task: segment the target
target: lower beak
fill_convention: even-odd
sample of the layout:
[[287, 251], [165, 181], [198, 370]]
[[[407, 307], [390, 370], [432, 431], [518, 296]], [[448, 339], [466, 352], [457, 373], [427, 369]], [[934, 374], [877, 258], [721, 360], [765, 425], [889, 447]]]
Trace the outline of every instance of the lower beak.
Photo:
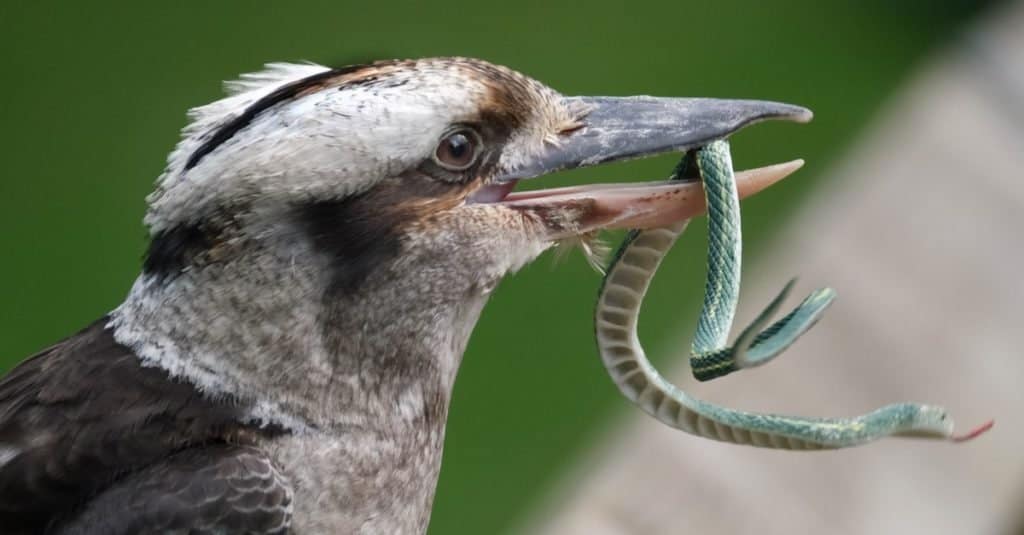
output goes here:
[[[540, 213], [560, 213], [559, 217], [545, 218], [552, 241], [603, 229], [639, 229], [660, 227], [701, 215], [707, 210], [702, 182], [673, 180], [632, 184], [605, 184], [551, 189], [508, 194], [500, 203], [511, 208]], [[763, 190], [799, 169], [803, 164], [802, 159], [739, 172], [735, 176], [740, 199], [748, 197]]]

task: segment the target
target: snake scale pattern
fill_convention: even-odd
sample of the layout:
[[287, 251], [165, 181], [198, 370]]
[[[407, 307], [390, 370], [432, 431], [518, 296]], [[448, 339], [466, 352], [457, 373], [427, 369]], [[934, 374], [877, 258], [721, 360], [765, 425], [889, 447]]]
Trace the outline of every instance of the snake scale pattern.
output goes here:
[[[906, 403], [889, 405], [853, 418], [813, 418], [738, 411], [697, 399], [665, 379], [648, 361], [637, 335], [638, 314], [649, 285], [664, 256], [686, 228], [687, 220], [662, 228], [631, 231], [613, 257], [601, 287], [595, 314], [595, 330], [602, 362], [621, 392], [649, 415], [670, 426], [698, 436], [732, 443], [791, 450], [835, 449], [859, 445], [887, 436], [909, 436], [963, 441], [974, 437], [991, 428], [991, 421], [961, 436], [953, 436], [953, 423], [944, 409], [935, 406]], [[731, 347], [726, 345], [739, 296], [741, 255], [739, 203], [728, 144], [723, 139], [686, 154], [673, 173], [672, 179], [699, 179], [703, 182], [709, 220], [708, 261], [704, 301], [691, 353], [691, 369], [698, 380], [708, 380], [770, 361], [812, 327], [834, 298], [834, 292], [828, 288], [814, 291], [797, 308], [774, 323], [768, 324], [794, 286], [791, 280], [751, 325], [741, 332]]]

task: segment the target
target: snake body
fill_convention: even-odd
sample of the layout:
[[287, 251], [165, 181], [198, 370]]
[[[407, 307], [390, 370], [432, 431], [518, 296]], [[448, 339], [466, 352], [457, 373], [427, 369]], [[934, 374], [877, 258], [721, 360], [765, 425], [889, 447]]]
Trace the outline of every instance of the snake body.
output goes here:
[[726, 345], [739, 296], [742, 241], [741, 234], [739, 202], [728, 143], [724, 140], [714, 142], [696, 153], [685, 156], [675, 175], [676, 180], [682, 177], [691, 166], [688, 157], [696, 160], [697, 170], [703, 179], [709, 226], [709, 246], [705, 298], [691, 352], [691, 370], [698, 380], [710, 380], [740, 369], [763, 364], [779, 354], [815, 323], [834, 299], [835, 293], [829, 288], [816, 290], [794, 310], [762, 332], [758, 332], [771, 317], [791, 290], [795, 281], [790, 281], [753, 324], [742, 332], [732, 347]]
[[[647, 359], [637, 335], [639, 309], [653, 277], [664, 256], [687, 227], [686, 220], [663, 228], [631, 231], [613, 257], [599, 293], [594, 325], [602, 362], [621, 392], [648, 414], [670, 426], [698, 436], [733, 443], [792, 450], [811, 450], [850, 447], [893, 435], [963, 440], [974, 437], [991, 427], [990, 422], [961, 437], [953, 437], [953, 423], [941, 407], [906, 403], [889, 405], [855, 418], [814, 418], [746, 412], [727, 408], [692, 397], [663, 377]], [[816, 290], [790, 313], [769, 326], [769, 322], [794, 285], [792, 280], [730, 347], [726, 345], [739, 294], [741, 241], [738, 197], [727, 142], [718, 141], [685, 155], [672, 177], [678, 180], [698, 171], [704, 186], [709, 218], [708, 265], [704, 302], [691, 353], [692, 372], [703, 381], [764, 363], [778, 355], [817, 321], [834, 297], [832, 289]]]

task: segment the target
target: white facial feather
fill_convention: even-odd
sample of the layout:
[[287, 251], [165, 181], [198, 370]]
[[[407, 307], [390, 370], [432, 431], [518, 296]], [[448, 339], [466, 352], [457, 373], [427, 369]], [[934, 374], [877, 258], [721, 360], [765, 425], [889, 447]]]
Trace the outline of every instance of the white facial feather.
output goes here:
[[187, 159], [202, 142], [203, 135], [243, 113], [250, 105], [284, 85], [327, 71], [327, 67], [311, 64], [271, 63], [261, 72], [242, 74], [239, 80], [226, 82], [224, 86], [227, 97], [209, 104], [190, 109], [187, 114], [191, 122], [182, 130], [182, 139], [169, 156], [167, 169], [159, 181], [163, 181], [164, 177], [173, 170], [181, 171], [184, 167]]
[[[229, 97], [252, 92], [258, 93], [262, 96], [279, 87], [288, 83], [303, 79], [328, 70], [328, 67], [309, 62], [305, 63], [273, 62], [264, 65], [264, 70], [251, 73], [244, 73], [240, 75], [238, 80], [224, 82], [224, 90]], [[214, 105], [213, 104], [194, 109], [193, 112], [198, 112]], [[223, 102], [228, 99], [218, 101]]]
[[[326, 71], [325, 67], [313, 65], [273, 64], [261, 73], [243, 76], [242, 80], [228, 84], [232, 96], [192, 111], [193, 123], [184, 129], [184, 138], [172, 154], [154, 192], [148, 199], [150, 206], [145, 222], [153, 232], [201, 218], [217, 205], [254, 201], [275, 203], [302, 200], [339, 198], [366, 190], [379, 179], [400, 174], [427, 159], [449, 126], [476, 117], [489, 92], [487, 84], [448, 62], [425, 60], [413, 63], [381, 67], [378, 81], [321, 87], [269, 107], [189, 169], [185, 167], [191, 155], [220, 127], [242, 114], [248, 107], [280, 87]], [[543, 143], [544, 135], [531, 135], [533, 146]]]

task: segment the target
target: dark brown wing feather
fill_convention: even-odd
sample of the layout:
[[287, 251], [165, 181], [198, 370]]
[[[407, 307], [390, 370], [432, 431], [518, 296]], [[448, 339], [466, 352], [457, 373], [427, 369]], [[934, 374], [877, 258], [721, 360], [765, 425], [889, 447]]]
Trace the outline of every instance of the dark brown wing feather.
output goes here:
[[200, 395], [191, 385], [171, 379], [165, 371], [143, 366], [133, 352], [115, 341], [103, 318], [75, 335], [26, 360], [0, 380], [0, 450], [8, 460], [0, 465], [0, 526], [13, 532], [40, 533], [53, 519], [65, 517], [120, 478], [199, 444], [238, 443], [266, 430], [240, 424], [243, 408], [230, 400], [215, 402]]
[[252, 447], [221, 445], [186, 450], [128, 476], [95, 497], [77, 515], [52, 528], [54, 535], [127, 535], [141, 533], [186, 533], [190, 535], [237, 534], [287, 534], [291, 518], [291, 491], [273, 465], [261, 451]]

